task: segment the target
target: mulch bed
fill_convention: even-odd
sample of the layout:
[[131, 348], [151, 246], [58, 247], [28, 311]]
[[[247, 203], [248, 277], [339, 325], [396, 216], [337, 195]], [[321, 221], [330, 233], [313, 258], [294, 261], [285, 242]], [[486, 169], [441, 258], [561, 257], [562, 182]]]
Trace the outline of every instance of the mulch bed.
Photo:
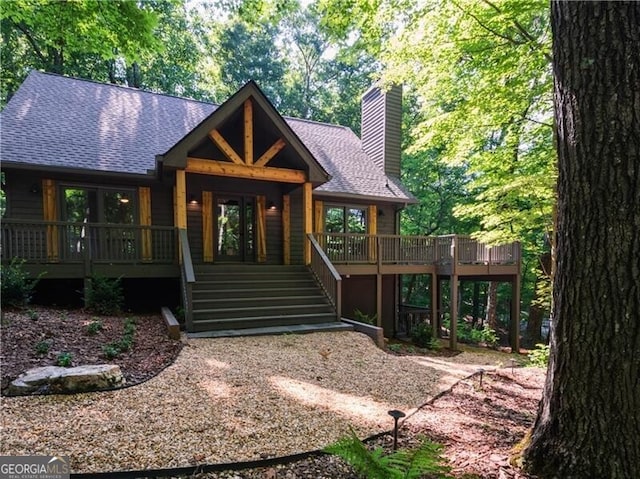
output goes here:
[[[55, 365], [59, 354], [68, 353], [72, 356], [71, 366], [99, 364], [117, 364], [121, 369], [128, 385], [140, 383], [154, 376], [174, 361], [181, 349], [182, 343], [177, 340], [171, 340], [168, 336], [166, 327], [160, 314], [154, 315], [99, 316], [88, 311], [55, 309], [34, 306], [24, 309], [9, 309], [2, 312], [2, 321], [0, 329], [2, 347], [0, 354], [0, 375], [2, 392], [20, 374], [29, 369], [44, 366]], [[122, 339], [126, 319], [135, 320], [136, 326], [133, 347], [114, 358], [106, 358], [102, 347]], [[100, 329], [93, 334], [89, 331], [89, 325], [95, 322], [101, 323]], [[47, 353], [38, 353], [38, 344], [48, 343]]]

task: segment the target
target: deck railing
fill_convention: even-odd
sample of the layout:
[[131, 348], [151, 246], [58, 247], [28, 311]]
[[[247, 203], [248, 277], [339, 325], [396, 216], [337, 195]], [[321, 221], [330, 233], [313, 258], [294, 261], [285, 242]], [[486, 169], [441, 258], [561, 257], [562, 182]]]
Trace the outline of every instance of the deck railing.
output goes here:
[[186, 229], [179, 229], [178, 234], [180, 246], [180, 252], [181, 256], [180, 260], [181, 284], [182, 299], [185, 318], [184, 317], [187, 330], [192, 330], [193, 324], [193, 286], [196, 281], [193, 265], [187, 233]]
[[337, 319], [341, 319], [342, 309], [341, 276], [333, 266], [331, 262], [316, 239], [313, 235], [308, 235], [308, 239], [311, 244], [311, 269], [325, 292], [329, 300], [335, 306]]
[[381, 235], [330, 233], [315, 233], [314, 236], [330, 261], [336, 264], [376, 264], [379, 258], [381, 264], [450, 264], [455, 261], [459, 264], [516, 264], [520, 259], [520, 248], [518, 242], [494, 247], [473, 239], [469, 236], [453, 235], [431, 237], [425, 236]]
[[129, 225], [120, 224], [31, 221], [3, 219], [0, 229], [0, 253], [3, 261], [16, 257], [31, 263], [55, 262], [60, 263], [80, 263], [88, 261], [96, 263], [150, 263], [171, 264], [176, 262], [176, 231], [174, 227]]

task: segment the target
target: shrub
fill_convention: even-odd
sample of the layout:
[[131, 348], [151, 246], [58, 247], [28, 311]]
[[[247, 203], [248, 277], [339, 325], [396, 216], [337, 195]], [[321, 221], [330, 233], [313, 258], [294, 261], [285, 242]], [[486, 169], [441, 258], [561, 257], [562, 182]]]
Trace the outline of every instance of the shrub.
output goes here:
[[95, 320], [90, 323], [87, 326], [86, 331], [87, 329], [87, 334], [91, 335], [95, 335], [100, 331], [103, 329], [103, 324], [100, 320]]
[[102, 315], [115, 315], [121, 312], [124, 301], [124, 295], [121, 283], [121, 278], [117, 278], [113, 279], [93, 276], [91, 280], [90, 287], [87, 289], [85, 301], [89, 310]]
[[411, 332], [411, 339], [415, 345], [421, 348], [430, 348], [432, 341], [432, 328], [428, 323], [424, 322], [420, 322], [415, 326]]
[[57, 365], [63, 367], [67, 367], [71, 366], [73, 358], [72, 354], [68, 352], [63, 352], [59, 354], [58, 354], [56, 362]]
[[391, 351], [395, 353], [399, 353], [402, 349], [402, 345], [398, 343], [392, 343], [388, 345], [388, 349]]
[[336, 443], [325, 448], [324, 451], [340, 457], [350, 464], [358, 474], [369, 479], [415, 479], [428, 475], [432, 478], [448, 478], [449, 469], [442, 454], [442, 446], [422, 438], [420, 446], [412, 450], [401, 449], [389, 454], [385, 454], [383, 449], [379, 447], [370, 451], [358, 438], [352, 429], [350, 435], [343, 438]]
[[34, 288], [40, 279], [41, 275], [34, 279], [30, 279], [29, 273], [24, 270], [23, 265], [25, 261], [14, 257], [9, 264], [0, 266], [1, 303], [2, 307], [12, 306], [17, 307], [24, 306], [30, 303], [33, 295]]
[[535, 367], [547, 368], [548, 364], [550, 351], [549, 345], [538, 343], [540, 344], [536, 344], [536, 348], [530, 351], [528, 355], [529, 365]]
[[377, 313], [372, 316], [364, 313], [358, 309], [355, 309], [354, 312], [355, 320], [359, 322], [376, 326], [377, 324]]
[[491, 347], [495, 347], [498, 343], [499, 338], [495, 331], [486, 324], [480, 332], [480, 342], [484, 342], [487, 345]]
[[46, 355], [49, 352], [50, 346], [49, 342], [45, 341], [41, 341], [36, 344], [35, 349], [37, 355], [42, 356]]
[[120, 352], [119, 346], [117, 342], [113, 342], [115, 343], [110, 343], [102, 347], [102, 349], [104, 356], [108, 359], [112, 359], [118, 356], [119, 356]]

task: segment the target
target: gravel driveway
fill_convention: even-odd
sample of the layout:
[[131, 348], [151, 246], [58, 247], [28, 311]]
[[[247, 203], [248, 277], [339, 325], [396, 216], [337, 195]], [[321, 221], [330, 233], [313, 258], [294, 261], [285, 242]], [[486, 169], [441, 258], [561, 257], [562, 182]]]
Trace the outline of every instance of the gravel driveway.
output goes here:
[[408, 413], [459, 379], [475, 371], [479, 364], [496, 365], [496, 356], [464, 353], [453, 358], [390, 355], [377, 348], [368, 337], [354, 332], [210, 339], [189, 339], [175, 363], [153, 379], [137, 386], [115, 391], [64, 396], [37, 396], [0, 399], [2, 424], [0, 455], [26, 455], [33, 454], [70, 456], [73, 473], [164, 468], [259, 459], [322, 448], [342, 436], [351, 425], [361, 437], [391, 429], [392, 419], [386, 414], [389, 409], [399, 409]]

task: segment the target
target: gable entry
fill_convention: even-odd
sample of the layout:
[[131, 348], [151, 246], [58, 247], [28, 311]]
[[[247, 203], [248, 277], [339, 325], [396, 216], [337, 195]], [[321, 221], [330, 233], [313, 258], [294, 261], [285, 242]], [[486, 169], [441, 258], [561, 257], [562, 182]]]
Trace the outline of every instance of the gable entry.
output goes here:
[[[178, 228], [187, 228], [187, 195], [190, 175], [202, 175], [281, 184], [282, 224], [282, 254], [285, 264], [290, 261], [290, 206], [289, 192], [301, 188], [304, 204], [302, 222], [304, 234], [311, 233], [311, 216], [310, 198], [312, 188], [327, 181], [329, 176], [254, 83], [250, 82], [246, 85], [183, 138], [166, 153], [157, 158], [164, 170], [176, 169], [176, 183], [174, 191], [175, 221]], [[204, 262], [215, 261], [217, 241], [219, 247], [222, 236], [215, 233], [215, 214], [218, 209], [216, 198], [223, 194], [228, 195], [229, 191], [215, 191], [212, 186], [204, 187], [198, 193], [202, 206], [202, 249]], [[266, 262], [268, 237], [266, 218], [269, 201], [257, 184], [254, 196], [255, 213], [251, 220], [255, 227], [252, 233], [255, 237], [255, 259], [259, 262]], [[305, 250], [305, 262], [311, 254]], [[215, 185], [225, 184], [216, 180]]]

